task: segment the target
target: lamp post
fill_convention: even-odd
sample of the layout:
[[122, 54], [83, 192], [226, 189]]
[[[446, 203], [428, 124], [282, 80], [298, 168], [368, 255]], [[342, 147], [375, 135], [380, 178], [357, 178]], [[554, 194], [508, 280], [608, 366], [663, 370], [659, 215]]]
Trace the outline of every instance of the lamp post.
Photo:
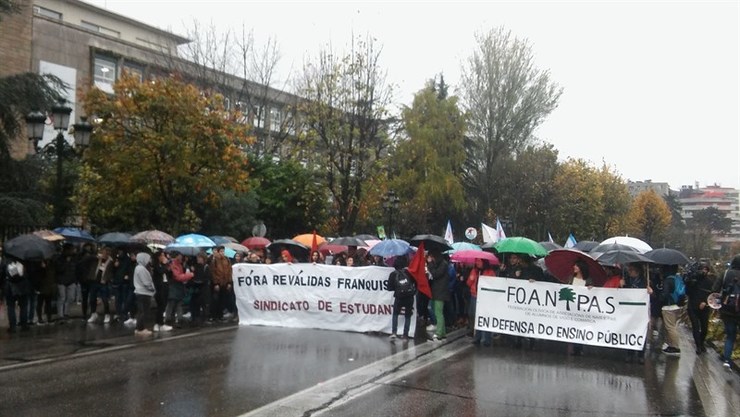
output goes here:
[[[73, 109], [66, 105], [66, 100], [61, 99], [51, 109], [51, 116], [53, 127], [58, 132], [56, 137], [53, 141], [57, 158], [53, 226], [57, 227], [63, 226], [64, 216], [64, 198], [63, 167], [64, 151], [67, 145], [64, 133], [69, 127], [70, 117]], [[33, 111], [26, 116], [28, 139], [32, 141], [35, 154], [40, 151], [38, 144], [43, 137], [44, 127], [46, 123], [46, 117], [42, 112]], [[92, 130], [92, 126], [87, 122], [85, 117], [81, 117], [81, 122], [74, 125], [75, 144], [84, 149], [89, 143]]]
[[400, 203], [400, 199], [393, 190], [389, 190], [384, 199], [383, 205], [384, 209], [388, 212], [389, 220], [389, 230], [388, 237], [393, 236], [393, 212], [398, 209]]

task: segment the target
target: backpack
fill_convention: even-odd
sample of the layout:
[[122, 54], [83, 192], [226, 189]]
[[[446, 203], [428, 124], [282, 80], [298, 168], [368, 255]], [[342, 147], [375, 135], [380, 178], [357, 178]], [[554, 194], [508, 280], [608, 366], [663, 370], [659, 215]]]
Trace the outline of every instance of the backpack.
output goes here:
[[672, 276], [674, 283], [674, 289], [671, 295], [671, 298], [674, 303], [679, 306], [683, 306], [687, 303], [686, 288], [685, 283], [683, 277], [677, 274]]
[[395, 286], [394, 297], [398, 298], [407, 297], [415, 295], [416, 291], [416, 286], [414, 281], [406, 270], [397, 272], [395, 279], [396, 279]]

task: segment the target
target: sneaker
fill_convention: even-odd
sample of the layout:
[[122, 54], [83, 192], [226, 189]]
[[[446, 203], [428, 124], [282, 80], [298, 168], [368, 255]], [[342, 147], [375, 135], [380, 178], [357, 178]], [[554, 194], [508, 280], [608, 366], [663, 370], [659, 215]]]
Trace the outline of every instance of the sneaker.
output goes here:
[[191, 317], [191, 313], [189, 312], [186, 313], [181, 316], [185, 319], [190, 319]]
[[110, 323], [111, 319], [111, 316], [107, 314], [104, 317], [104, 321], [102, 321], [106, 324]]
[[663, 353], [669, 356], [680, 356], [680, 349], [674, 347], [668, 346], [668, 347], [662, 350]]
[[723, 367], [730, 368], [731, 368], [731, 364], [730, 361], [724, 361], [723, 363]]
[[147, 329], [142, 329], [144, 330], [135, 330], [135, 336], [140, 336], [144, 337], [153, 335], [152, 331], [151, 331]]
[[670, 346], [666, 343], [663, 343], [661, 347], [661, 350], [665, 350]]
[[426, 330], [432, 332], [430, 331], [435, 331], [436, 329], [436, 325], [432, 324], [431, 324], [426, 327]]
[[165, 332], [172, 331], [174, 327], [164, 324], [158, 327], [160, 332]]
[[93, 312], [90, 317], [87, 321], [89, 323], [94, 323], [96, 322], [98, 317], [97, 313]]
[[435, 333], [432, 338], [432, 341], [437, 342], [441, 341], [443, 338], [438, 337]]
[[155, 324], [153, 327], [153, 332], [159, 332], [160, 330], [160, 326], [159, 324]]
[[392, 341], [396, 340], [397, 336], [395, 334], [391, 334], [389, 337], [389, 340]]
[[653, 338], [657, 338], [659, 335], [659, 331], [657, 330], [653, 330], [652, 333]]
[[128, 318], [124, 323], [124, 325], [131, 326], [136, 324], [136, 320], [133, 318]]

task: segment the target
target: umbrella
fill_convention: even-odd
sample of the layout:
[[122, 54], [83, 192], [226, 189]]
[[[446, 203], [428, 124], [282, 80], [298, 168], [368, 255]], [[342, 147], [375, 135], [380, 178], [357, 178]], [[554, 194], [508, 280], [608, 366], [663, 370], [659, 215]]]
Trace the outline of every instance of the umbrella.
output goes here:
[[558, 249], [550, 252], [545, 258], [545, 264], [549, 273], [556, 277], [560, 281], [568, 284], [573, 276], [573, 265], [577, 260], [581, 260], [587, 264], [589, 276], [593, 281], [596, 286], [602, 286], [608, 277], [602, 266], [587, 254], [577, 250], [569, 249]]
[[681, 252], [677, 250], [668, 248], [659, 248], [645, 253], [645, 257], [646, 256], [651, 259], [654, 263], [662, 265], [681, 265], [689, 263], [689, 259]]
[[[496, 243], [493, 247], [498, 253], [512, 253], [525, 254], [533, 256], [546, 256], [549, 252], [537, 242], [525, 237], [511, 237], [503, 239]], [[485, 248], [485, 244], [483, 248]]]
[[318, 246], [319, 252], [325, 256], [331, 253], [335, 254], [344, 252], [348, 251], [348, 246], [344, 245], [335, 245], [331, 243], [326, 242]]
[[581, 241], [577, 242], [573, 249], [579, 250], [587, 253], [591, 251], [591, 250], [599, 245], [599, 242], [588, 240], [583, 240], [585, 241]]
[[210, 236], [210, 239], [218, 245], [225, 245], [228, 243], [238, 243], [238, 240], [230, 236], [220, 236], [216, 235], [218, 236]]
[[477, 245], [467, 242], [456, 242], [451, 244], [452, 248], [452, 249], [447, 251], [446, 253], [451, 254], [453, 254], [461, 250], [481, 250], [481, 246]]
[[367, 246], [367, 244], [364, 240], [349, 236], [344, 237], [340, 237], [332, 240], [329, 242], [333, 245], [352, 246], [358, 247], [361, 246]]
[[16, 237], [5, 242], [4, 246], [4, 250], [7, 255], [21, 260], [38, 261], [51, 258], [55, 252], [54, 245], [40, 237], [33, 234], [25, 234]]
[[65, 237], [57, 233], [47, 229], [35, 231], [34, 230], [33, 234], [47, 241], [52, 242], [56, 242], [65, 240]]
[[303, 259], [307, 259], [310, 251], [310, 248], [302, 244], [291, 239], [282, 239], [280, 240], [276, 240], [271, 243], [266, 247], [273, 255], [277, 255], [284, 249], [289, 251], [294, 258]]
[[415, 236], [409, 240], [410, 244], [418, 247], [421, 242], [424, 242], [424, 246], [426, 250], [436, 250], [440, 252], [451, 250], [452, 248], [448, 242], [442, 237], [437, 235], [427, 234], [421, 234]]
[[242, 245], [252, 250], [257, 249], [263, 249], [270, 245], [271, 241], [263, 237], [253, 236], [242, 241]]
[[95, 238], [86, 231], [78, 228], [68, 227], [60, 227], [53, 230], [55, 232], [65, 237], [65, 240], [72, 242], [79, 242], [83, 243], [88, 242], [94, 242]]
[[357, 239], [359, 239], [367, 242], [369, 240], [379, 240], [379, 238], [377, 236], [369, 234], [360, 234], [353, 236]]
[[123, 246], [127, 245], [131, 243], [131, 235], [127, 233], [115, 232], [111, 232], [102, 235], [98, 237], [97, 242], [102, 245], [115, 246], [113, 247]]
[[546, 250], [550, 251], [558, 249], [560, 249], [564, 248], [556, 243], [548, 241], [542, 241], [544, 242], [539, 242]]
[[249, 248], [245, 246], [238, 243], [230, 242], [228, 242], [223, 244], [223, 245], [226, 249], [230, 249], [239, 252], [245, 253], [249, 252]]
[[166, 245], [174, 242], [175, 238], [167, 233], [157, 230], [146, 230], [138, 233], [132, 236], [130, 240], [132, 243], [155, 244], [162, 245]]
[[399, 239], [386, 239], [377, 244], [370, 249], [369, 254], [375, 256], [389, 257], [406, 255], [412, 252], [409, 242]]
[[211, 239], [203, 235], [197, 234], [185, 234], [177, 237], [174, 242], [167, 245], [166, 248], [167, 251], [177, 251], [185, 255], [194, 256], [201, 251], [207, 248], [211, 248], [217, 246]]
[[[312, 246], [314, 234], [312, 233], [306, 233], [308, 234], [303, 234], [295, 236], [292, 240], [300, 243], [310, 248]], [[317, 245], [321, 245], [322, 243], [327, 242], [325, 238], [319, 235], [316, 235], [316, 239]]]
[[633, 247], [634, 248], [641, 253], [645, 253], [652, 250], [651, 246], [645, 242], [639, 239], [633, 237], [623, 236], [619, 236], [615, 237], [612, 237], [601, 242], [600, 245], [611, 243], [617, 243]]
[[640, 253], [634, 247], [622, 244], [616, 243], [610, 243], [606, 244], [601, 244], [593, 248], [589, 253], [594, 259], [605, 252], [618, 250], [625, 251], [631, 251], [636, 253]]
[[631, 249], [611, 249], [604, 252], [595, 257], [596, 261], [603, 265], [614, 265], [619, 264], [621, 265], [638, 262], [642, 262], [653, 263], [653, 261], [646, 256], [630, 248]]
[[478, 259], [488, 260], [491, 265], [499, 265], [500, 263], [497, 257], [493, 253], [480, 250], [468, 249], [470, 250], [461, 250], [457, 251], [451, 255], [450, 259], [454, 262], [462, 263], [470, 265], [476, 263], [474, 262]]
[[[233, 259], [236, 255], [237, 251], [225, 246], [224, 253], [225, 257]], [[209, 249], [205, 252], [210, 255], [213, 253], [213, 249]]]

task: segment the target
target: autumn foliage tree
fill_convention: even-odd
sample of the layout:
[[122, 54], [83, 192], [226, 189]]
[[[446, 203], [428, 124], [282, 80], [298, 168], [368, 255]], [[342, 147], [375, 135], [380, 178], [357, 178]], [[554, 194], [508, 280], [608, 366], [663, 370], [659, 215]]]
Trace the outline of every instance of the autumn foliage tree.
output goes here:
[[98, 116], [101, 120], [96, 123], [90, 148], [85, 153], [81, 182], [76, 198], [80, 211], [102, 230], [135, 230], [158, 228], [175, 234], [198, 229], [202, 215], [198, 210], [218, 207], [221, 191], [244, 192], [247, 184], [247, 159], [244, 151], [250, 143], [246, 125], [233, 122], [241, 116], [224, 110], [222, 96], [205, 96], [196, 88], [171, 77], [143, 82], [124, 76], [114, 86], [114, 96], [94, 88], [83, 96], [85, 113]]
[[671, 223], [671, 212], [664, 199], [652, 190], [648, 190], [639, 194], [634, 200], [628, 215], [628, 223], [631, 234], [641, 238], [653, 246], [657, 246], [660, 243], [664, 242], [667, 231]]

